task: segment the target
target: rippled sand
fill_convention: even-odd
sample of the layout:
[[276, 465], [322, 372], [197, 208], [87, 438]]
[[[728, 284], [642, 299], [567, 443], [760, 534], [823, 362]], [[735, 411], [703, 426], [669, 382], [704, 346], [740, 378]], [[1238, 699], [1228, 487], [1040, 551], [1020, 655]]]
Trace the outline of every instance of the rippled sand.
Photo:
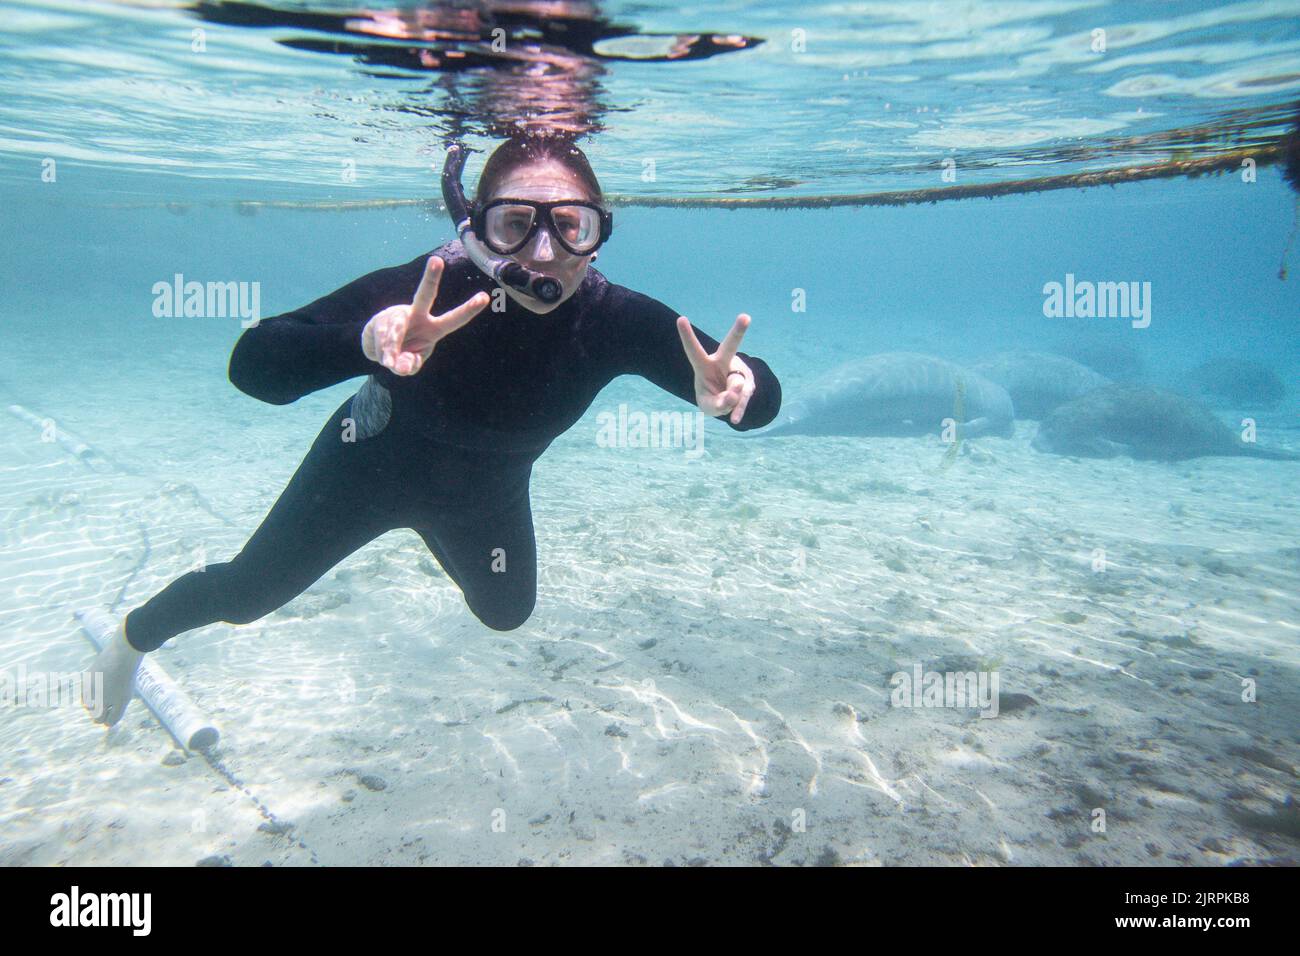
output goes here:
[[[651, 387], [620, 382], [536, 466], [533, 493], [541, 566], [538, 611], [520, 630], [499, 634], [479, 624], [413, 533], [395, 531], [360, 551], [283, 610], [242, 629], [221, 624], [183, 636], [156, 657], [223, 729], [215, 764], [177, 750], [139, 701], [108, 734], [78, 709], [8, 708], [0, 722], [0, 864], [436, 864], [1194, 864], [1296, 862], [1300, 645], [1300, 465], [1210, 458], [1175, 465], [1067, 460], [1031, 451], [1032, 422], [1019, 423], [1015, 438], [970, 441], [949, 464], [937, 439], [743, 439], [711, 429], [700, 462], [673, 450], [597, 448], [595, 414], [629, 400], [659, 411], [678, 407]], [[177, 379], [192, 383], [163, 418], [155, 390], [121, 381], [89, 383], [74, 396], [10, 377], [9, 397], [59, 421], [112, 460], [93, 470], [16, 418], [1, 413], [0, 668], [74, 672], [92, 657], [70, 614], [80, 607], [137, 603], [199, 561], [230, 557], [262, 518], [342, 391], [282, 410], [257, 405], [179, 354]], [[929, 670], [996, 670], [1007, 707], [993, 720], [959, 708], [891, 708], [889, 675], [918, 663]], [[1242, 701], [1248, 678], [1258, 701]]]

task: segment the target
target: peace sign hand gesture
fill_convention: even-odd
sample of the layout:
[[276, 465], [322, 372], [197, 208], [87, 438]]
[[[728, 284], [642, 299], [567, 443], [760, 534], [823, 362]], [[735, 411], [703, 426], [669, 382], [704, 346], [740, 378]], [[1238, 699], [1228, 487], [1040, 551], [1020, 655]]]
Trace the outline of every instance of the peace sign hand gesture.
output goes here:
[[430, 312], [436, 297], [445, 262], [435, 254], [429, 258], [411, 305], [396, 305], [380, 311], [368, 321], [362, 332], [362, 348], [366, 357], [388, 368], [398, 375], [409, 376], [418, 373], [440, 340], [469, 322], [490, 302], [490, 296], [484, 292], [479, 292], [464, 303], [439, 316], [432, 316]]
[[751, 316], [742, 313], [712, 356], [702, 347], [688, 319], [681, 315], [675, 323], [686, 354], [694, 370], [694, 381], [697, 405], [701, 411], [715, 417], [731, 410], [730, 421], [733, 425], [740, 423], [756, 386], [753, 372], [743, 360], [736, 356], [737, 349], [751, 321]]

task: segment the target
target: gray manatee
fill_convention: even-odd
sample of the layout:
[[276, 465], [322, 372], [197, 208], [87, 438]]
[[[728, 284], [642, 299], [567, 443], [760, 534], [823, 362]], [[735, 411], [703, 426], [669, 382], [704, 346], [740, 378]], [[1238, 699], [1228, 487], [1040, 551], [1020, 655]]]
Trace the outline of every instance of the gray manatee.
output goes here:
[[1286, 396], [1287, 390], [1285, 383], [1272, 368], [1258, 362], [1228, 357], [1219, 357], [1205, 362], [1191, 372], [1189, 378], [1192, 383], [1208, 396], [1242, 406], [1255, 405], [1269, 407], [1274, 406]]
[[759, 435], [822, 435], [889, 436], [941, 434], [945, 418], [958, 422], [958, 438], [987, 434], [1010, 435], [1014, 413], [1011, 399], [1004, 388], [949, 361], [918, 353], [890, 352], [855, 360], [836, 367], [808, 389], [787, 402], [775, 425]]
[[1137, 459], [1172, 461], [1204, 456], [1241, 456], [1285, 460], [1300, 460], [1300, 454], [1264, 449], [1244, 442], [1203, 404], [1169, 392], [1137, 386], [1107, 385], [1060, 406], [1042, 422], [1032, 445], [1036, 450], [1063, 455], [1094, 458], [1108, 458], [1124, 455]]
[[1006, 389], [1012, 399], [1017, 417], [1041, 419], [1064, 403], [1110, 383], [1106, 377], [1071, 359], [1055, 354], [1025, 350], [1001, 352], [968, 367]]
[[1056, 350], [1060, 353], [1077, 361], [1114, 381], [1128, 383], [1138, 383], [1146, 378], [1145, 360], [1131, 343], [1124, 340], [1101, 339], [1090, 337], [1060, 343]]

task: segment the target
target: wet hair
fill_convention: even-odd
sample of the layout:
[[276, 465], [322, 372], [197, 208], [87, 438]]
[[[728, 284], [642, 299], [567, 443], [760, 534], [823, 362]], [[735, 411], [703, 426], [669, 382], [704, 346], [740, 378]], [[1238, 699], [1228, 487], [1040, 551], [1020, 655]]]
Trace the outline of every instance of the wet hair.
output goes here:
[[476, 202], [482, 202], [493, 196], [500, 183], [511, 173], [523, 166], [542, 161], [554, 161], [570, 171], [586, 191], [590, 200], [603, 205], [603, 193], [593, 170], [584, 153], [570, 139], [533, 133], [525, 133], [512, 137], [497, 147], [489, 157], [480, 174], [475, 195]]

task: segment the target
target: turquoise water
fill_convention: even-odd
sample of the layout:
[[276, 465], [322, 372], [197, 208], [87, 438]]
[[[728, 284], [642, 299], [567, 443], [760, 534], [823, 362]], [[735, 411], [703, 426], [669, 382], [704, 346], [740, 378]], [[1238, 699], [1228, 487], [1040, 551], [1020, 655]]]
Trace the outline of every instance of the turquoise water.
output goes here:
[[[415, 69], [393, 34], [414, 12], [339, 29], [244, 25], [256, 7], [12, 3], [0, 30], [0, 179], [8, 236], [0, 261], [0, 397], [36, 418], [1, 415], [0, 673], [70, 674], [90, 660], [73, 609], [128, 610], [198, 563], [227, 560], [257, 527], [327, 417], [359, 384], [348, 382], [281, 408], [256, 403], [225, 380], [239, 317], [156, 317], [154, 285], [173, 278], [257, 284], [263, 318], [298, 307], [369, 271], [406, 261], [453, 236], [430, 172], [450, 134], [490, 147], [489, 122], [581, 120], [595, 135], [581, 141], [616, 208], [616, 229], [597, 266], [610, 280], [658, 298], [719, 339], [742, 310], [754, 317], [742, 349], [769, 362], [791, 407], [843, 362], [883, 352], [926, 353], [970, 368], [994, 353], [1022, 348], [1073, 357], [1115, 380], [1186, 396], [1237, 433], [1251, 419], [1261, 447], [1300, 453], [1296, 277], [1281, 279], [1297, 201], [1276, 165], [1206, 177], [891, 208], [647, 209], [637, 200], [852, 195], [1059, 175], [1269, 147], [1296, 121], [1300, 32], [1294, 4], [914, 4], [602, 6], [604, 18], [636, 29], [590, 56], [546, 49], [519, 68]], [[412, 533], [392, 532], [355, 554], [287, 607], [245, 628], [219, 624], [184, 635], [154, 656], [223, 731], [216, 755], [183, 754], [140, 702], [107, 734], [76, 707], [7, 704], [0, 716], [0, 861], [10, 864], [107, 863], [723, 863], [1215, 865], [1294, 861], [1300, 610], [1300, 462], [1221, 456], [1162, 461], [1055, 454], [1034, 447], [1042, 419], [1018, 414], [1010, 433], [946, 443], [940, 434], [741, 437], [711, 427], [699, 460], [674, 449], [602, 447], [597, 416], [615, 410], [690, 411], [645, 381], [618, 379], [536, 465], [532, 488], [540, 567], [538, 611], [513, 633], [484, 629]], [[998, 674], [1006, 707], [992, 720], [961, 707], [899, 707], [890, 680], [917, 667], [943, 673]], [[1076, 281], [1148, 283], [1146, 318], [1045, 316], [1045, 285]], [[698, 60], [635, 62], [673, 47], [660, 36], [747, 36]], [[425, 42], [419, 49], [489, 55], [463, 38]], [[283, 4], [275, 15], [347, 12], [343, 4]], [[1206, 374], [1242, 362], [1226, 387]]]
[[[1205, 152], [1267, 141], [1290, 122], [1300, 84], [1297, 3], [1073, 2], [779, 4], [551, 4], [542, 18], [513, 17], [485, 2], [436, 15], [432, 4], [408, 3], [366, 14], [350, 3], [18, 2], [9, 2], [2, 31], [3, 177], [17, 186], [27, 181], [33, 160], [63, 159], [66, 187], [79, 179], [93, 193], [170, 199], [425, 198], [442, 138], [453, 133], [480, 147], [489, 131], [524, 123], [602, 132], [589, 147], [607, 193], [643, 195], [823, 195], [938, 186], [941, 161], [958, 159], [960, 181], [982, 182], [1164, 159], [1176, 148]], [[646, 160], [655, 160], [655, 184], [644, 182]], [[567, 46], [557, 42], [556, 23], [566, 23]], [[455, 57], [486, 65], [460, 69]]]

